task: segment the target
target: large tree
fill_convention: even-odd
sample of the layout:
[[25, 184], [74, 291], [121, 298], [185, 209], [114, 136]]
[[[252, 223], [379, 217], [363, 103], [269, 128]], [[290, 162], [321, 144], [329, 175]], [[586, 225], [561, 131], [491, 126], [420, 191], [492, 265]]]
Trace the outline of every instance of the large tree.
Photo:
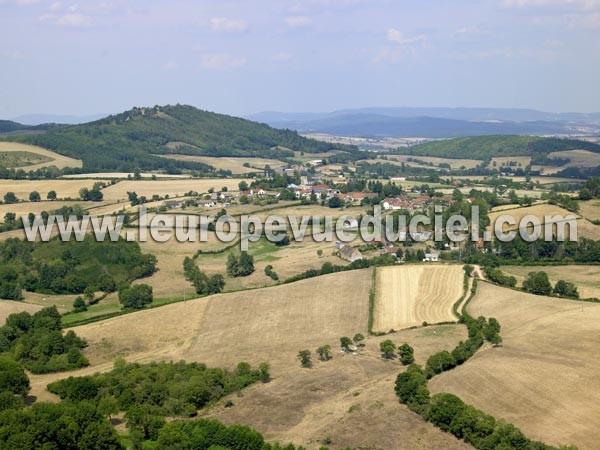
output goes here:
[[140, 309], [151, 303], [153, 300], [153, 292], [152, 287], [146, 284], [139, 284], [119, 290], [119, 300], [123, 307], [129, 309]]
[[414, 350], [409, 344], [405, 343], [404, 343], [398, 347], [398, 354], [400, 358], [401, 364], [406, 365], [411, 364], [414, 360]]
[[380, 343], [380, 350], [382, 354], [383, 357], [387, 359], [392, 359], [394, 356], [396, 350], [396, 346], [392, 341], [388, 339], [389, 340], [385, 340]]

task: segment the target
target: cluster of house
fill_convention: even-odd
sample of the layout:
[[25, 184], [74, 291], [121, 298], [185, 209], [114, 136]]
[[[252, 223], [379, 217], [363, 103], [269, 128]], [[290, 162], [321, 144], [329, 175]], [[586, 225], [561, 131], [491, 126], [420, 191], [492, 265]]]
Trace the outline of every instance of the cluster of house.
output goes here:
[[411, 211], [419, 209], [422, 209], [430, 203], [431, 199], [429, 196], [421, 196], [414, 198], [409, 197], [402, 195], [395, 198], [385, 198], [382, 203], [383, 210], [402, 210]]
[[[339, 257], [350, 262], [352, 262], [363, 259], [362, 254], [358, 248], [347, 245], [342, 242], [336, 242], [336, 247]], [[396, 256], [398, 248], [390, 243], [386, 243], [381, 249], [381, 254], [391, 254]], [[423, 262], [438, 262], [440, 258], [439, 253], [435, 252], [426, 252], [424, 257]]]

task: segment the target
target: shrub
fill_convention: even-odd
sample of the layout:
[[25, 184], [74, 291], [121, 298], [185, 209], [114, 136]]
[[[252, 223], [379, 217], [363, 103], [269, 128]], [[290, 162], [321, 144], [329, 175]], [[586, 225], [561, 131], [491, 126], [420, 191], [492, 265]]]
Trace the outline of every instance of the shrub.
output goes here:
[[550, 295], [552, 291], [552, 286], [549, 281], [547, 273], [543, 271], [537, 272], [530, 272], [527, 277], [523, 283], [523, 289], [528, 292], [539, 295]]
[[141, 309], [153, 301], [153, 294], [151, 286], [144, 284], [140, 284], [124, 288], [119, 291], [119, 302], [127, 309]]
[[272, 280], [277, 281], [279, 280], [279, 278], [277, 274], [273, 271], [273, 266], [271, 265], [267, 265], [264, 270], [266, 275], [270, 277]]
[[559, 280], [556, 284], [553, 290], [553, 293], [566, 298], [571, 298], [575, 299], [579, 298], [579, 294], [576, 286], [574, 283], [562, 280]]

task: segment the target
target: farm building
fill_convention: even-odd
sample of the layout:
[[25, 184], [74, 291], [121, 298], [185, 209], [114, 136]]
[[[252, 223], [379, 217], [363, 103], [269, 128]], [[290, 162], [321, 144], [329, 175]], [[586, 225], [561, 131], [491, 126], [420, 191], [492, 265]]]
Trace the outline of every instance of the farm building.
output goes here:
[[183, 205], [183, 201], [179, 200], [165, 200], [162, 205], [170, 209], [181, 208]]
[[339, 254], [342, 259], [352, 262], [359, 260], [362, 260], [362, 255], [360, 251], [358, 249], [348, 246], [342, 244], [341, 248], [339, 250]]
[[423, 261], [428, 262], [438, 262], [439, 260], [439, 254], [437, 253], [425, 253], [425, 257], [423, 260]]
[[216, 202], [214, 200], [210, 200], [198, 200], [197, 202], [198, 206], [209, 207], [214, 207], [216, 206]]

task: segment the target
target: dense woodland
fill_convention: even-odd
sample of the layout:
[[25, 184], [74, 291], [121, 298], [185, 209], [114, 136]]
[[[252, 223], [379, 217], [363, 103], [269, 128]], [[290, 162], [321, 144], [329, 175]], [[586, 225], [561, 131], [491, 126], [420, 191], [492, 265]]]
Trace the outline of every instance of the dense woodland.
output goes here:
[[128, 242], [123, 239], [113, 242], [109, 240], [97, 241], [91, 236], [87, 236], [81, 243], [74, 240], [64, 242], [56, 238], [46, 242], [32, 242], [11, 238], [0, 244], [0, 297], [17, 300], [21, 298], [23, 290], [51, 294], [80, 294], [87, 290], [95, 291], [112, 292], [127, 285], [135, 279], [152, 274], [156, 269], [156, 259], [154, 255], [142, 253], [137, 242]]
[[580, 149], [600, 153], [600, 146], [589, 142], [571, 139], [547, 138], [532, 136], [514, 136], [492, 135], [461, 138], [431, 142], [414, 146], [399, 152], [404, 154], [452, 158], [463, 158], [487, 160], [493, 157], [510, 156], [531, 156], [536, 164], [536, 159], [553, 152]]
[[55, 307], [47, 307], [32, 315], [27, 312], [16, 313], [9, 315], [4, 326], [0, 327], [0, 353], [4, 353], [9, 355], [33, 373], [40, 373], [57, 372], [76, 369], [88, 365], [87, 360], [80, 351], [88, 345], [72, 331], [62, 334], [61, 316]]

